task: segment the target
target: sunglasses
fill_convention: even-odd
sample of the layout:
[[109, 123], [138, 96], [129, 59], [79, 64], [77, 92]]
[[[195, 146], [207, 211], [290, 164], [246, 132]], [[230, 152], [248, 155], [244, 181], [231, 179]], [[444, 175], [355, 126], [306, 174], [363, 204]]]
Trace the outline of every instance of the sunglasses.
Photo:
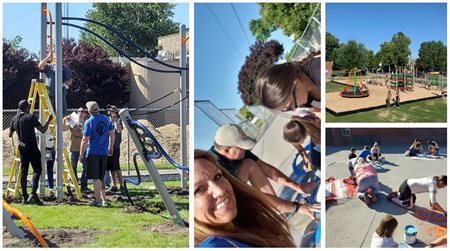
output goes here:
[[293, 101], [294, 105], [294, 107], [289, 107], [281, 110], [281, 112], [286, 112], [293, 111], [297, 108], [307, 107], [306, 104], [298, 105], [296, 95], [295, 88], [295, 84], [293, 88], [291, 95], [292, 94]]

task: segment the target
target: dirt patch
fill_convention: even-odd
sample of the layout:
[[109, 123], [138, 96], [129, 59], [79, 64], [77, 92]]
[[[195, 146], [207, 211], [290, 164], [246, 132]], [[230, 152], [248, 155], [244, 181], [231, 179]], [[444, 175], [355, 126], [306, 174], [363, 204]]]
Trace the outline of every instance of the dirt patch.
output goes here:
[[164, 235], [181, 235], [188, 236], [189, 232], [189, 228], [188, 227], [184, 227], [174, 223], [171, 221], [165, 221], [165, 222], [157, 224], [148, 225], [144, 225], [142, 228], [143, 231], [150, 232], [155, 232]]
[[[73, 229], [43, 229], [38, 230], [47, 243], [49, 247], [78, 247], [81, 245], [92, 243], [100, 232], [97, 230]], [[25, 239], [23, 240], [13, 237], [10, 233], [5, 230], [3, 232], [3, 248], [14, 248], [41, 247], [40, 243], [37, 240], [31, 232], [27, 229], [20, 227], [25, 235]]]
[[386, 118], [390, 116], [390, 112], [386, 110], [386, 111], [381, 112], [377, 115], [382, 118]]
[[185, 198], [189, 199], [189, 188], [187, 187], [185, 188], [173, 188], [168, 190], [169, 194], [174, 195], [175, 195]]
[[[138, 121], [148, 128], [162, 146], [167, 153], [178, 163], [180, 159], [181, 150], [180, 145], [180, 127], [174, 124], [170, 124], [157, 128], [154, 127], [149, 121], [145, 120], [140, 120]], [[12, 161], [14, 153], [14, 149], [12, 145], [11, 139], [9, 137], [9, 128], [3, 131], [3, 163], [8, 166], [12, 164]], [[127, 163], [128, 147], [127, 148], [128, 141], [128, 132], [126, 128], [124, 128], [122, 135], [121, 151], [120, 156], [120, 163]], [[63, 141], [68, 148], [70, 144], [70, 133], [71, 132], [67, 131], [63, 133]], [[130, 162], [132, 158], [132, 154], [136, 148], [130, 137]], [[155, 159], [155, 162], [166, 162], [165, 158]], [[187, 127], [186, 130], [187, 137], [189, 138], [189, 127]], [[187, 140], [188, 147], [185, 149], [189, 149], [189, 140]], [[13, 138], [17, 139], [17, 135]], [[15, 142], [16, 147], [18, 142]]]

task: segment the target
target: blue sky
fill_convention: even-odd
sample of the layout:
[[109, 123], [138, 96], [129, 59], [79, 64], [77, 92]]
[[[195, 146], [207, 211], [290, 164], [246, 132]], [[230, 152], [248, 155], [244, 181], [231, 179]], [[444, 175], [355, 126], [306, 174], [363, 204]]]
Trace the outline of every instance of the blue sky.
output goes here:
[[434, 41], [442, 41], [446, 46], [447, 42], [447, 7], [445, 3], [422, 3], [390, 4], [386, 3], [364, 4], [349, 4], [331, 3], [326, 5], [326, 31], [331, 33], [339, 39], [340, 43], [346, 43], [348, 40], [353, 39], [364, 44], [369, 49], [375, 52], [379, 51], [381, 43], [390, 41], [393, 35], [400, 31], [411, 39], [411, 43], [410, 48], [412, 57], [417, 58], [421, 42], [436, 40]]
[[[22, 37], [22, 41], [21, 46], [33, 52], [38, 53], [40, 46], [40, 3], [7, 3], [3, 5], [3, 38], [11, 39], [18, 35]], [[182, 3], [176, 5], [174, 12], [174, 21], [184, 24], [189, 28], [189, 7], [187, 3]], [[69, 15], [73, 17], [84, 17], [87, 11], [92, 8], [92, 3], [69, 3]], [[74, 28], [69, 28], [69, 36], [78, 39], [79, 35], [78, 29]], [[52, 13], [53, 19], [55, 19], [55, 4], [48, 4], [48, 7]], [[65, 28], [63, 25], [63, 38], [65, 35]], [[82, 22], [77, 22], [78, 24], [82, 24]]]
[[[241, 108], [243, 104], [237, 92], [237, 77], [240, 69], [245, 60], [245, 56], [249, 54], [249, 45], [230, 3], [195, 3], [195, 10], [195, 100], [210, 100], [220, 108]], [[235, 9], [244, 28], [246, 34], [251, 45], [256, 41], [249, 30], [249, 20], [259, 18], [259, 8], [257, 4], [249, 4], [233, 3]], [[275, 39], [284, 45], [285, 52], [289, 51], [294, 43], [279, 30], [273, 33], [271, 38]], [[220, 25], [217, 21], [207, 6], [207, 4], [216, 16], [220, 23]]]
[[[249, 20], [260, 18], [259, 11], [259, 5], [253, 4], [232, 3], [246, 34], [244, 34], [237, 18], [230, 3], [197, 3], [195, 6], [195, 39], [194, 43], [195, 49], [195, 100], [210, 100], [220, 109], [233, 108], [237, 109], [241, 108], [243, 104], [237, 91], [238, 73], [245, 60], [245, 56], [249, 55], [249, 48], [255, 41], [249, 28]], [[207, 150], [212, 144], [215, 131], [220, 127], [210, 120], [195, 107], [195, 148], [203, 149]], [[290, 38], [283, 35], [281, 30], [272, 33], [271, 39], [275, 39], [284, 45], [285, 52], [290, 51], [294, 44]], [[210, 8], [220, 22], [220, 25], [211, 12]]]

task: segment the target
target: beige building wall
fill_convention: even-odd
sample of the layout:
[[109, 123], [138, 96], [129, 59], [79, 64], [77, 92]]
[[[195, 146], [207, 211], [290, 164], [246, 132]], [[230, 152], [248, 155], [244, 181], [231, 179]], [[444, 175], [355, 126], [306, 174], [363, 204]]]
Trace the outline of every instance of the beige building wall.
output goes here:
[[[159, 48], [158, 49], [160, 53], [164, 51], [168, 51], [172, 52], [174, 57], [173, 59], [179, 58], [180, 46], [180, 40], [179, 33], [174, 33], [176, 34], [173, 34], [161, 37], [158, 38], [158, 44]], [[189, 55], [189, 39], [188, 39], [186, 43], [187, 55]], [[186, 33], [186, 37], [189, 38], [189, 32], [188, 30]]]

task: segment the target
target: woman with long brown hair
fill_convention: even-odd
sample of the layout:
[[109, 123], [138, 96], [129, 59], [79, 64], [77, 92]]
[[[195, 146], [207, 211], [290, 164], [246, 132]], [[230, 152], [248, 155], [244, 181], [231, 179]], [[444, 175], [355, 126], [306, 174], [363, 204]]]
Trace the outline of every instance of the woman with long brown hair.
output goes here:
[[[195, 245], [201, 247], [295, 247], [294, 243], [286, 220], [274, 205], [269, 196], [244, 183], [224, 170], [208, 152], [200, 150], [195, 150], [194, 165], [194, 195]], [[309, 206], [293, 203], [291, 211], [308, 210]]]
[[306, 58], [299, 62], [288, 62], [281, 64], [274, 65], [260, 74], [255, 84], [256, 94], [262, 105], [270, 109], [286, 112], [296, 112], [296, 108], [309, 108], [308, 111], [313, 113], [320, 118], [320, 103], [321, 99], [320, 88], [321, 84], [320, 69], [320, 52], [312, 53]]

